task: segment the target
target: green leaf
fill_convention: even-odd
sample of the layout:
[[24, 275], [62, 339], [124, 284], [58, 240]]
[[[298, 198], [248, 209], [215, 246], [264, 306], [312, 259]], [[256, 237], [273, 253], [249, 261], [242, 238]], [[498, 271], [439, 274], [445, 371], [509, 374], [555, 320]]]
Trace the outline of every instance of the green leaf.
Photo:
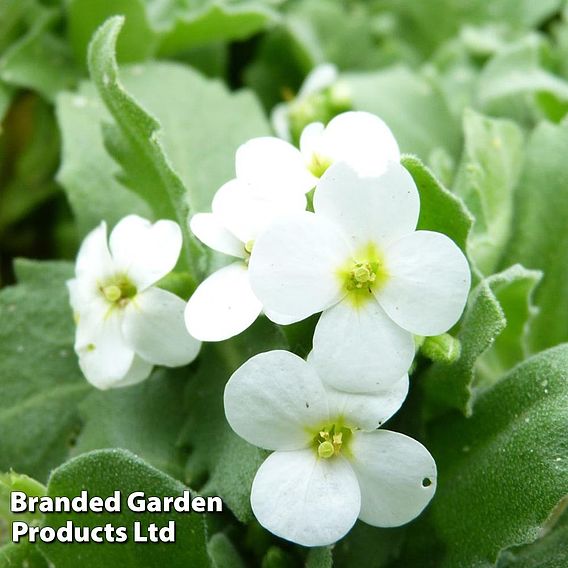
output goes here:
[[419, 190], [421, 205], [418, 229], [435, 231], [443, 233], [450, 237], [461, 249], [465, 251], [468, 237], [473, 221], [471, 214], [460, 198], [451, 193], [438, 181], [430, 170], [416, 156], [402, 156], [402, 163], [412, 176]]
[[498, 52], [483, 69], [478, 81], [477, 94], [478, 105], [490, 114], [497, 114], [527, 121], [539, 113], [534, 99], [529, 99], [526, 103], [525, 95], [534, 95], [538, 93], [544, 93], [566, 103], [568, 99], [568, 83], [564, 80], [545, 69], [543, 53], [545, 46], [541, 38], [534, 35], [530, 35]]
[[457, 157], [456, 152], [460, 147], [460, 126], [450, 112], [444, 98], [435, 85], [406, 67], [397, 66], [379, 71], [360, 73], [345, 73], [341, 77], [349, 87], [354, 108], [374, 113], [383, 119], [392, 130], [402, 151], [416, 154], [424, 161], [429, 160], [431, 152], [440, 147], [444, 148], [451, 157]]
[[37, 91], [48, 99], [52, 101], [58, 91], [67, 88], [74, 86], [78, 79], [78, 74], [67, 46], [62, 40], [49, 30], [57, 19], [57, 14], [55, 10], [39, 10], [28, 32], [5, 52], [0, 60], [0, 78], [8, 84]]
[[568, 457], [566, 447], [566, 426], [568, 418], [568, 345], [562, 345], [535, 356], [513, 369], [505, 378], [478, 398], [470, 419], [456, 414], [448, 416], [431, 425], [425, 443], [435, 458], [438, 469], [437, 492], [426, 515], [413, 525], [406, 541], [408, 547], [400, 565], [425, 565], [424, 559], [429, 558], [428, 565], [444, 568], [464, 568], [493, 565], [502, 549], [533, 541], [540, 535], [551, 512], [568, 491]]
[[516, 124], [510, 121], [487, 118], [471, 110], [467, 110], [464, 115], [464, 125], [465, 141], [464, 151], [454, 187], [455, 193], [461, 197], [475, 218], [468, 244], [468, 252], [478, 268], [485, 274], [491, 274], [498, 264], [511, 231], [513, 204], [513, 191], [518, 183], [523, 163], [523, 133]]
[[123, 217], [132, 213], [147, 217], [151, 216], [150, 208], [142, 198], [122, 185], [117, 179], [119, 167], [104, 146], [102, 124], [112, 120], [92, 84], [83, 83], [77, 93], [60, 93], [56, 100], [56, 109], [58, 122], [62, 138], [62, 159], [56, 180], [63, 186], [72, 208], [80, 237], [84, 235], [105, 219], [111, 228]]
[[19, 285], [7, 288], [0, 292], [0, 422], [0, 470], [14, 469], [44, 482], [51, 469], [66, 459], [79, 426], [79, 420], [76, 407], [90, 389], [78, 367], [77, 360], [73, 352], [74, 329], [65, 282], [72, 274], [72, 267], [68, 263], [20, 261], [15, 266]]
[[130, 188], [140, 193], [150, 206], [156, 217], [176, 220], [180, 226], [184, 237], [185, 264], [192, 268], [194, 273], [198, 273], [198, 256], [200, 247], [190, 233], [187, 223], [189, 208], [185, 187], [173, 168], [164, 150], [160, 123], [151, 115], [147, 113], [125, 89], [119, 80], [116, 58], [116, 42], [124, 21], [124, 17], [112, 17], [98, 29], [89, 47], [89, 68], [91, 76], [103, 101], [114, 118], [118, 128], [112, 129], [114, 154], [120, 153], [123, 160], [127, 158], [132, 169], [127, 175], [135, 176], [135, 181], [145, 181], [143, 185], [132, 184]]
[[117, 59], [122, 62], [138, 61], [151, 57], [155, 52], [158, 43], [158, 39], [149, 21], [144, 0], [68, 0], [65, 5], [68, 27], [69, 40], [78, 64], [86, 68], [88, 47], [90, 41], [97, 28], [110, 17], [120, 13], [125, 19], [124, 28], [117, 42]]
[[516, 195], [514, 225], [507, 253], [503, 262], [503, 267], [517, 262], [531, 269], [543, 270], [544, 276], [535, 296], [535, 302], [539, 310], [530, 331], [529, 346], [532, 350], [537, 351], [568, 340], [568, 318], [561, 316], [568, 313], [568, 265], [565, 252], [568, 248], [568, 233], [566, 229], [568, 210], [568, 126], [558, 126], [542, 123], [529, 138], [526, 154], [526, 165]]
[[49, 568], [49, 565], [42, 554], [39, 551], [35, 545], [27, 542], [22, 542], [17, 544], [11, 543], [0, 548], [0, 568]]
[[246, 568], [246, 566], [240, 557], [238, 551], [228, 537], [223, 533], [217, 533], [211, 537], [207, 545], [207, 549], [212, 562], [213, 568]]
[[461, 343], [461, 355], [452, 365], [437, 363], [430, 367], [423, 378], [424, 389], [430, 401], [436, 404], [459, 409], [467, 416], [471, 415], [473, 403], [480, 388], [485, 388], [498, 380], [504, 372], [523, 359], [526, 354], [526, 329], [534, 311], [531, 300], [533, 290], [540, 279], [540, 273], [527, 270], [517, 265], [501, 273], [493, 275], [485, 279], [471, 292], [458, 336]]
[[[233, 3], [218, 0], [201, 2], [201, 6], [194, 8], [177, 9], [174, 14], [170, 14], [168, 18], [170, 24], [169, 29], [161, 30], [160, 44], [158, 51], [161, 56], [170, 56], [198, 46], [207, 45], [217, 41], [228, 41], [243, 40], [260, 31], [277, 20], [278, 14], [269, 7], [268, 2], [264, 3], [258, 0]], [[160, 20], [164, 21], [164, 15], [160, 15]]]
[[[59, 568], [77, 568], [77, 558], [81, 558], [81, 564], [90, 568], [106, 568], [110, 566], [125, 568], [145, 566], [150, 567], [167, 566], [173, 568], [206, 568], [210, 566], [206, 548], [204, 518], [198, 514], [170, 512], [156, 513], [134, 513], [126, 507], [126, 497], [136, 491], [142, 491], [148, 496], [166, 497], [180, 495], [187, 487], [149, 465], [129, 452], [121, 450], [98, 450], [75, 458], [54, 471], [48, 483], [48, 496], [78, 496], [83, 489], [91, 496], [109, 497], [117, 490], [122, 492], [121, 513], [51, 513], [46, 516], [45, 525], [57, 528], [65, 525], [69, 519], [76, 526], [103, 526], [108, 523], [114, 526], [125, 526], [130, 533], [128, 542], [118, 545], [111, 543], [64, 543], [56, 542], [40, 545], [41, 550], [48, 559]], [[160, 527], [173, 520], [176, 525], [176, 537], [175, 552], [170, 543], [153, 543], [145, 546], [134, 542], [132, 536], [132, 526], [135, 521], [140, 521], [144, 530], [151, 522]]]
[[538, 2], [511, 0], [495, 0], [489, 3], [485, 0], [470, 0], [466, 2], [459, 0], [432, 0], [428, 3], [422, 2], [399, 2], [395, 0], [387, 0], [387, 5], [391, 5], [396, 12], [404, 18], [403, 33], [420, 46], [427, 53], [449, 38], [454, 37], [465, 24], [482, 24], [486, 23], [499, 24], [519, 31], [536, 27], [556, 12], [561, 4], [561, 0], [542, 0]]
[[131, 67], [123, 75], [124, 83], [120, 83], [114, 53], [114, 45], [123, 20], [118, 17], [109, 20], [100, 28], [92, 42], [90, 52], [90, 69], [94, 81], [117, 126], [105, 129], [106, 142], [123, 168], [121, 180], [146, 200], [156, 217], [176, 219], [184, 233], [186, 263], [193, 268], [193, 274], [199, 274], [201, 249], [189, 231], [187, 221], [191, 206], [194, 211], [209, 210], [212, 196], [220, 186], [234, 176], [234, 153], [239, 144], [254, 136], [265, 134], [268, 128], [256, 101], [247, 93], [231, 94], [217, 82], [207, 80], [189, 68], [174, 64], [150, 64]]
[[568, 563], [568, 548], [566, 544], [568, 540], [568, 510], [564, 501], [558, 511], [553, 512], [557, 518], [549, 520], [551, 526], [545, 526], [541, 537], [533, 543], [512, 548], [502, 552], [496, 564], [497, 568], [564, 568]]
[[112, 448], [121, 448], [131, 451], [155, 467], [177, 478], [181, 478], [183, 474], [183, 452], [177, 445], [177, 437], [186, 418], [186, 414], [180, 402], [183, 397], [187, 368], [175, 370], [160, 369], [153, 373], [149, 379], [140, 384], [129, 388], [94, 392], [82, 403], [79, 410], [81, 419], [84, 425], [73, 452], [75, 456], [95, 449]]
[[541, 271], [528, 270], [520, 265], [515, 265], [501, 273], [488, 277], [488, 282], [504, 313], [507, 322], [504, 330], [497, 336], [493, 345], [478, 358], [475, 369], [476, 377], [475, 388], [485, 388], [494, 382], [515, 365], [523, 360], [529, 353], [527, 345], [528, 334], [538, 310], [534, 305], [534, 293], [542, 278]]
[[232, 431], [225, 418], [223, 400], [224, 387], [231, 374], [247, 359], [260, 352], [287, 347], [279, 329], [262, 318], [245, 332], [237, 337], [225, 342], [204, 345], [197, 370], [188, 384], [186, 395], [186, 413], [188, 418], [179, 442], [191, 448], [192, 452], [186, 466], [186, 482], [193, 487], [206, 476], [207, 481], [201, 491], [203, 493], [220, 495], [240, 521], [245, 522], [252, 518], [249, 500], [252, 479], [267, 453], [245, 442]]

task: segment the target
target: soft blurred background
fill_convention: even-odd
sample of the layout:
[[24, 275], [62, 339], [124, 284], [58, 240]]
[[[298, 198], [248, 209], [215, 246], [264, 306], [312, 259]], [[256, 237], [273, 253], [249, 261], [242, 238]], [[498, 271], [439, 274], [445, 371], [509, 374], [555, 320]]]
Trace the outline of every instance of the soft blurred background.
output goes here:
[[79, 238], [66, 195], [66, 181], [62, 172], [62, 119], [56, 116], [59, 92], [76, 88], [87, 77], [86, 50], [92, 33], [110, 14], [126, 14], [126, 26], [119, 40], [119, 59], [126, 63], [156, 58], [185, 62], [209, 76], [223, 79], [233, 90], [248, 86], [255, 92], [267, 112], [277, 103], [295, 94], [307, 73], [319, 63], [331, 62], [346, 74], [345, 81], [356, 83], [354, 106], [379, 113], [389, 124], [399, 139], [403, 151], [416, 153], [450, 184], [463, 145], [462, 112], [467, 105], [490, 115], [513, 117], [528, 129], [543, 117], [558, 123], [568, 109], [568, 27], [563, 1], [486, 0], [368, 0], [225, 1], [193, 0], [1, 0], [0, 7], [0, 223], [1, 283], [13, 282], [11, 259], [18, 256], [38, 258], [72, 258]]

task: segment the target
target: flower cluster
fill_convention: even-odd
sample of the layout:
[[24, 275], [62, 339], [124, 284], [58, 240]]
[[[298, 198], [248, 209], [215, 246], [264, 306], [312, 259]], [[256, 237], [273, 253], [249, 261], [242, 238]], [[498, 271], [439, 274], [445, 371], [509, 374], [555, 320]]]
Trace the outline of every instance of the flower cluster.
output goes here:
[[399, 526], [416, 517], [434, 496], [437, 469], [431, 455], [417, 440], [378, 428], [400, 408], [409, 390], [408, 372], [422, 337], [444, 334], [460, 319], [470, 288], [470, 272], [466, 258], [456, 244], [443, 234], [419, 229], [420, 196], [413, 179], [400, 162], [399, 148], [393, 134], [380, 118], [365, 112], [344, 112], [327, 123], [309, 123], [299, 135], [299, 149], [281, 138], [263, 137], [245, 142], [236, 153], [235, 176], [215, 194], [210, 212], [195, 214], [189, 221], [192, 232], [207, 246], [235, 259], [203, 280], [187, 302], [153, 285], [175, 267], [181, 244], [180, 228], [171, 221], [148, 222], [133, 215], [122, 220], [112, 232], [108, 248], [104, 223], [87, 237], [79, 253], [76, 278], [69, 283], [77, 324], [76, 348], [84, 375], [99, 388], [131, 384], [147, 377], [153, 365], [185, 365], [198, 355], [200, 341], [221, 341], [243, 332], [262, 313], [277, 324], [290, 325], [320, 312], [307, 362], [286, 350], [263, 353], [247, 361], [230, 377], [223, 395], [227, 420], [235, 432], [250, 443], [273, 451], [257, 472], [251, 491], [251, 506], [260, 523], [274, 534], [307, 546], [326, 545], [343, 537], [358, 518], [375, 526]]

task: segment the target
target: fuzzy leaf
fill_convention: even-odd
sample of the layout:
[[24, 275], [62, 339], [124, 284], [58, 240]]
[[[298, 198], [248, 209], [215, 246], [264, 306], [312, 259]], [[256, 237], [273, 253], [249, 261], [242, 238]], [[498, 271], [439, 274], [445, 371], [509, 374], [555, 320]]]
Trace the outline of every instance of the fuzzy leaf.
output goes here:
[[468, 252], [478, 268], [485, 274], [491, 274], [498, 264], [511, 231], [513, 204], [513, 192], [518, 182], [523, 162], [523, 133], [516, 124], [510, 121], [487, 118], [468, 109], [464, 115], [465, 148], [454, 188], [455, 193], [461, 197], [475, 218], [468, 244]]
[[406, 541], [406, 552], [401, 561], [402, 566], [435, 566], [441, 568], [469, 568], [473, 566], [493, 566], [502, 548], [531, 542], [541, 535], [551, 512], [568, 492], [568, 457], [566, 447], [566, 425], [568, 418], [568, 345], [562, 345], [535, 356], [516, 367], [501, 381], [480, 396], [475, 405], [473, 414], [469, 419], [456, 414], [443, 417], [431, 426], [425, 443], [435, 458], [438, 469], [437, 492], [426, 515], [413, 525]]
[[[70, 519], [76, 526], [95, 527], [109, 523], [116, 527], [125, 526], [130, 533], [128, 542], [117, 545], [113, 543], [66, 543], [56, 542], [39, 545], [43, 553], [57, 568], [76, 568], [79, 557], [82, 564], [91, 568], [106, 568], [110, 566], [119, 566], [123, 568], [153, 567], [166, 566], [173, 568], [208, 568], [210, 564], [206, 550], [204, 518], [197, 513], [157, 512], [134, 513], [126, 505], [126, 497], [136, 491], [143, 491], [145, 495], [161, 497], [181, 495], [187, 487], [146, 463], [129, 452], [122, 450], [98, 450], [75, 458], [53, 472], [48, 485], [48, 496], [64, 495], [71, 497], [79, 495], [82, 490], [87, 490], [90, 496], [108, 497], [116, 490], [121, 491], [122, 504], [120, 513], [48, 513], [44, 523], [57, 529]], [[135, 521], [140, 521], [144, 530], [151, 522], [161, 527], [174, 520], [176, 526], [176, 537], [175, 554], [170, 543], [152, 543], [145, 546], [133, 541], [132, 526]]]
[[79, 369], [73, 350], [74, 329], [65, 282], [72, 274], [72, 268], [68, 263], [20, 261], [15, 265], [19, 284], [0, 291], [0, 423], [0, 471], [15, 470], [44, 482], [51, 469], [66, 459], [80, 424], [76, 406], [91, 389]]
[[516, 195], [514, 225], [507, 253], [503, 262], [503, 267], [518, 262], [531, 269], [541, 270], [544, 276], [535, 296], [535, 302], [539, 310], [530, 331], [529, 346], [534, 352], [568, 340], [568, 293], [568, 263], [565, 258], [568, 247], [568, 231], [566, 230], [568, 213], [568, 125], [556, 126], [544, 123], [535, 129], [528, 142], [526, 164]]

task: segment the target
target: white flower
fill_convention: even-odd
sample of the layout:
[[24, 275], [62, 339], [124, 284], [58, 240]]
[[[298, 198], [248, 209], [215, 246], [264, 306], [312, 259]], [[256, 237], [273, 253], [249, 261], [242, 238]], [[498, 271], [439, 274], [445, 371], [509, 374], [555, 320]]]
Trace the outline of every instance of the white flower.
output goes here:
[[[248, 172], [241, 162], [240, 155], [237, 151], [237, 171], [242, 177], [230, 181], [219, 189], [212, 202], [212, 213], [200, 213], [193, 216], [190, 222], [191, 231], [209, 247], [240, 260], [215, 272], [203, 281], [190, 298], [185, 311], [185, 320], [188, 331], [196, 338], [203, 341], [222, 341], [240, 333], [253, 323], [262, 311], [262, 305], [251, 290], [248, 273], [248, 261], [253, 244], [258, 235], [270, 222], [283, 213], [303, 211], [307, 205], [304, 191], [275, 190], [262, 192], [256, 184], [257, 180], [253, 175], [262, 175], [252, 168], [252, 176], [245, 176], [242, 171]], [[273, 320], [283, 323], [290, 323], [287, 319], [278, 318], [277, 314], [271, 314]]]
[[407, 394], [409, 377], [405, 376], [389, 391], [375, 394], [349, 394], [331, 390], [323, 384], [320, 367], [311, 359], [307, 362], [287, 351], [273, 351], [255, 356], [237, 370], [226, 384], [224, 402], [227, 419], [234, 431], [251, 444], [274, 451], [259, 468], [252, 485], [251, 503], [254, 514], [263, 526], [278, 536], [306, 546], [322, 546], [335, 542], [346, 534], [358, 518], [374, 526], [391, 527], [405, 524], [420, 514], [434, 494], [436, 486], [436, 465], [430, 453], [418, 442], [404, 435], [376, 428], [397, 411]]
[[254, 138], [240, 146], [237, 152], [237, 178], [248, 183], [261, 196], [267, 192], [302, 191], [306, 192], [313, 188], [329, 166], [338, 161], [346, 163], [363, 175], [379, 175], [385, 172], [388, 162], [400, 160], [400, 152], [396, 141], [391, 131], [381, 119], [371, 113], [350, 111], [341, 114], [332, 119], [326, 126], [319, 122], [311, 123], [303, 130], [300, 140], [300, 150], [296, 149], [293, 145], [277, 138], [267, 137]]
[[337, 389], [354, 392], [366, 392], [386, 388], [409, 368], [414, 356], [413, 334], [425, 336], [439, 335], [454, 326], [463, 311], [470, 286], [470, 274], [467, 260], [459, 248], [444, 234], [416, 229], [420, 207], [418, 191], [411, 176], [400, 164], [392, 162], [382, 176], [360, 177], [346, 165], [339, 163], [331, 167], [320, 181], [314, 196], [314, 213], [305, 212], [280, 218], [262, 233], [256, 241], [249, 264], [249, 272], [253, 290], [268, 311], [275, 311], [296, 322], [323, 310], [314, 334], [314, 354], [326, 380]]
[[311, 95], [321, 92], [335, 84], [338, 79], [338, 71], [335, 65], [327, 63], [323, 63], [314, 68], [307, 76], [304, 81], [293, 102], [284, 102], [275, 106], [271, 114], [271, 121], [274, 129], [277, 135], [284, 140], [291, 141], [290, 124], [290, 109], [291, 105], [300, 105]]
[[80, 248], [75, 266], [76, 277], [68, 282], [71, 303], [77, 324], [75, 347], [81, 369], [89, 382], [101, 389], [131, 385], [144, 380], [150, 373], [154, 365], [181, 366], [194, 360], [200, 350], [200, 343], [190, 336], [185, 328], [183, 317], [185, 302], [174, 294], [152, 285], [170, 272], [176, 264], [182, 244], [181, 230], [175, 222], [164, 220], [152, 223], [133, 214], [122, 219], [113, 230], [107, 244], [107, 230], [104, 222], [87, 235]]

